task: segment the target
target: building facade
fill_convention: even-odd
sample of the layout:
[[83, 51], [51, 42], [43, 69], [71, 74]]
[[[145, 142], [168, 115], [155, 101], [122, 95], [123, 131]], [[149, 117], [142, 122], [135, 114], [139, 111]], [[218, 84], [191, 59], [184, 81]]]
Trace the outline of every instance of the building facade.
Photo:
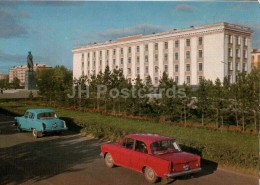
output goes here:
[[253, 49], [251, 53], [251, 64], [252, 68], [256, 68], [260, 69], [260, 49]]
[[0, 73], [0, 80], [3, 80], [8, 78], [8, 75], [6, 74]]
[[[13, 67], [9, 69], [9, 83], [11, 83], [14, 79], [16, 76], [20, 81], [20, 85], [23, 86], [25, 85], [25, 72], [29, 70], [28, 69], [27, 65], [23, 65], [19, 66], [13, 66]], [[48, 69], [53, 68], [48, 65], [44, 64], [34, 64], [34, 69], [33, 67], [34, 71], [35, 71], [43, 69]]]
[[100, 71], [104, 72], [106, 66], [108, 65], [110, 69], [118, 68], [122, 70], [126, 78], [132, 82], [139, 74], [141, 79], [145, 79], [149, 74], [154, 85], [157, 85], [164, 71], [179, 84], [187, 83], [196, 86], [203, 77], [215, 81], [218, 77], [222, 82], [224, 77], [228, 77], [231, 82], [235, 82], [238, 71], [251, 71], [250, 55], [251, 53], [251, 38], [252, 32], [250, 28], [242, 26], [226, 23], [217, 23], [196, 27], [192, 27], [185, 29], [176, 29], [166, 32], [148, 35], [139, 35], [120, 38], [115, 41], [109, 41], [102, 43], [96, 43], [84, 46], [77, 47], [72, 50], [73, 54], [73, 77], [77, 79], [83, 75], [88, 77], [92, 74], [96, 74]]

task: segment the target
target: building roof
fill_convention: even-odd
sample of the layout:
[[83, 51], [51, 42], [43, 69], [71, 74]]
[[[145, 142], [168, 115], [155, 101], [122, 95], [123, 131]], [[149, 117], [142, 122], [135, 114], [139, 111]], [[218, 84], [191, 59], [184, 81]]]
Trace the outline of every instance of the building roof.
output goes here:
[[191, 31], [196, 31], [204, 29], [208, 29], [221, 26], [221, 27], [225, 27], [226, 29], [238, 31], [238, 30], [242, 32], [248, 33], [252, 33], [253, 31], [248, 27], [243, 26], [224, 22], [219, 22], [221, 23], [209, 24], [198, 26], [190, 26], [190, 28], [178, 29], [173, 29], [165, 32], [155, 33], [147, 35], [141, 35], [143, 34], [130, 36], [119, 38], [118, 39], [114, 41], [110, 40], [105, 42], [100, 43], [96, 43], [96, 42], [80, 46], [75, 47], [72, 51], [74, 52], [78, 50], [86, 49], [94, 47], [99, 47], [101, 46], [106, 47], [107, 45], [118, 44], [121, 42], [127, 42], [136, 41], [136, 42], [141, 40], [142, 39], [149, 39], [155, 36], [160, 37], [166, 36], [170, 34], [180, 35], [181, 34], [187, 33]]
[[260, 48], [256, 48], [251, 50], [253, 51], [250, 53], [260, 53]]
[[[36, 68], [41, 67], [51, 68], [52, 67], [46, 64], [39, 64], [38, 63], [34, 64], [35, 69]], [[21, 65], [17, 66], [13, 66], [12, 68], [9, 69], [18, 69], [21, 68], [19, 69], [23, 68], [27, 68], [27, 65]]]

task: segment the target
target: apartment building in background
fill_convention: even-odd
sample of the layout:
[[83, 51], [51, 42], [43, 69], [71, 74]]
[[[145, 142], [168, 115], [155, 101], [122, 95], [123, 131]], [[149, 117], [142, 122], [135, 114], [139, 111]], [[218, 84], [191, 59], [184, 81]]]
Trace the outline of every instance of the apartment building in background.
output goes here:
[[154, 85], [158, 85], [160, 78], [164, 71], [179, 84], [185, 83], [196, 86], [203, 77], [215, 81], [218, 77], [222, 82], [224, 77], [228, 77], [231, 82], [235, 82], [238, 72], [251, 70], [251, 40], [252, 30], [248, 27], [222, 22], [223, 23], [210, 24], [196, 27], [192, 26], [186, 29], [175, 29], [165, 32], [148, 35], [138, 35], [119, 38], [114, 41], [109, 41], [102, 43], [96, 43], [77, 47], [72, 50], [73, 56], [73, 77], [77, 79], [83, 75], [90, 77], [91, 74], [96, 74], [102, 71], [103, 73], [107, 64], [112, 71], [115, 68], [121, 69], [128, 80], [133, 83], [138, 74], [143, 81], [150, 74]]
[[8, 75], [6, 74], [0, 73], [0, 80], [3, 80], [8, 78]]
[[251, 53], [251, 64], [252, 68], [256, 68], [260, 69], [260, 49], [253, 49]]
[[[11, 83], [14, 79], [16, 76], [20, 81], [20, 85], [23, 86], [25, 85], [25, 72], [29, 70], [28, 69], [27, 65], [23, 65], [19, 66], [13, 66], [13, 67], [9, 69], [9, 83]], [[51, 66], [44, 64], [34, 64], [34, 71], [37, 71], [39, 68], [39, 70], [44, 69], [48, 69], [52, 68]]]

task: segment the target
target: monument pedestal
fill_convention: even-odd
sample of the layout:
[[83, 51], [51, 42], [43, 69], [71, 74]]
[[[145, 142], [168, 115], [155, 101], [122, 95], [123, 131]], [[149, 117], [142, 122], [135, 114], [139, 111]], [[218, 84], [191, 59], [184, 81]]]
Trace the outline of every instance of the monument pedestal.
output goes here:
[[36, 83], [35, 72], [33, 71], [26, 71], [25, 74], [25, 89], [30, 90], [35, 90], [36, 88]]

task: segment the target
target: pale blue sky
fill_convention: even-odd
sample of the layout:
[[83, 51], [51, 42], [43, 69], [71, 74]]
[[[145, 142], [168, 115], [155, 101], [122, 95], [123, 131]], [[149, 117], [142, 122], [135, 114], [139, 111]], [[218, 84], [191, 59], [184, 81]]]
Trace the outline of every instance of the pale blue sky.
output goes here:
[[9, 68], [15, 65], [21, 65], [26, 64], [27, 51], [32, 51], [35, 63], [45, 63], [52, 66], [59, 65], [64, 65], [69, 68], [72, 68], [72, 55], [71, 51], [73, 47], [91, 42], [98, 42], [113, 39], [127, 35], [142, 34], [148, 34], [154, 32], [160, 32], [175, 28], [185, 28], [194, 25], [194, 26], [223, 21], [248, 26], [252, 28], [254, 32], [253, 39], [253, 47], [260, 47], [260, 6], [258, 2], [189, 2], [185, 1], [181, 2], [29, 2], [0, 2], [0, 72], [7, 73]]

